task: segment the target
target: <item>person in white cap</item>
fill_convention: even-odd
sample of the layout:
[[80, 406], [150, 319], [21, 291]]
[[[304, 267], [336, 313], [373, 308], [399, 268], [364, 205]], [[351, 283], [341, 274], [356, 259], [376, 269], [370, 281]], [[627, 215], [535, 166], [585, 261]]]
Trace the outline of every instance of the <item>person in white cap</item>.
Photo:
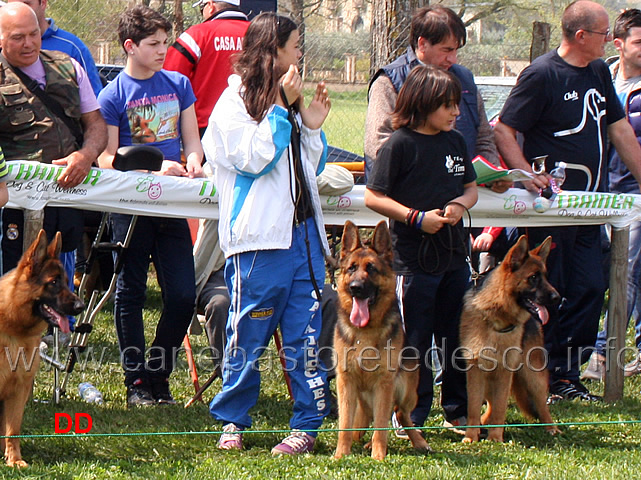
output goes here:
[[201, 138], [207, 125], [209, 117], [218, 99], [227, 85], [227, 80], [232, 71], [231, 56], [242, 50], [242, 41], [249, 23], [247, 17], [239, 8], [240, 0], [200, 0], [192, 5], [200, 8], [204, 19], [203, 23], [191, 27], [181, 34], [169, 50], [164, 65], [164, 69], [177, 71], [187, 76], [190, 80], [197, 99], [195, 106]]

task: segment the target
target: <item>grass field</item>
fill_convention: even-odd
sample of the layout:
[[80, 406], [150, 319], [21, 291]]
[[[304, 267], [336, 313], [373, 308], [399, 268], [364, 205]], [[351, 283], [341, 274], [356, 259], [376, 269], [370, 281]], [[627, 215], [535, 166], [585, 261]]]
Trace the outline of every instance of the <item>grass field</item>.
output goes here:
[[[367, 108], [367, 86], [346, 90], [337, 90], [336, 86], [328, 85], [328, 89], [332, 103], [332, 107], [323, 127], [329, 144], [358, 154], [363, 156], [364, 127]], [[306, 90], [305, 96], [309, 100], [311, 93]]]
[[[516, 426], [507, 429], [505, 444], [480, 443], [472, 445], [462, 444], [457, 434], [441, 429], [442, 419], [440, 407], [434, 406], [426, 436], [436, 453], [429, 455], [416, 454], [407, 442], [391, 437], [388, 458], [382, 462], [372, 461], [361, 444], [355, 445], [353, 456], [337, 461], [332, 458], [337, 436], [335, 431], [320, 432], [315, 453], [295, 458], [272, 458], [269, 451], [284, 435], [280, 433], [245, 433], [246, 452], [219, 452], [216, 447], [220, 426], [212, 421], [205, 404], [182, 408], [194, 391], [183, 356], [170, 383], [179, 405], [127, 411], [111, 310], [109, 305], [100, 315], [91, 338], [92, 358], [78, 365], [71, 378], [69, 393], [60, 406], [50, 403], [52, 373], [43, 367], [38, 375], [33, 400], [27, 403], [23, 434], [46, 437], [22, 439], [23, 456], [31, 465], [27, 470], [14, 470], [0, 465], [0, 478], [43, 479], [292, 479], [456, 479], [460, 478], [533, 479], [632, 479], [641, 471], [641, 427], [637, 424], [562, 425], [563, 436], [550, 438], [542, 428]], [[626, 381], [625, 398], [615, 404], [564, 402], [551, 406], [552, 416], [559, 422], [568, 423], [636, 421], [641, 418], [641, 378]], [[272, 349], [263, 364], [269, 366], [263, 377], [263, 388], [258, 404], [252, 413], [255, 429], [275, 431], [287, 428], [291, 406], [278, 362]], [[54, 435], [54, 414], [59, 413], [89, 413], [93, 419], [93, 434], [106, 434], [93, 437]], [[91, 381], [104, 393], [105, 405], [88, 405], [78, 398], [77, 385], [83, 381]], [[201, 354], [205, 346], [204, 336], [191, 336], [202, 381], [210, 375], [210, 360]], [[152, 334], [160, 300], [159, 292], [154, 287], [150, 292], [146, 317], [148, 337]], [[519, 424], [525, 420], [512, 406], [508, 413], [508, 423]], [[220, 388], [220, 379], [204, 394], [208, 401]], [[324, 429], [337, 428], [336, 418], [325, 420]], [[591, 387], [601, 392], [600, 384]]]

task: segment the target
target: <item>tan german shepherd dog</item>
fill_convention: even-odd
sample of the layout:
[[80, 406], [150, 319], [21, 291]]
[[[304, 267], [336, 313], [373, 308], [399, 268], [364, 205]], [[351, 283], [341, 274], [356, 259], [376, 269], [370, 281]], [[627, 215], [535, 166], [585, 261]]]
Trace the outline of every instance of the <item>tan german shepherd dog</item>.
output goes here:
[[[363, 246], [357, 228], [351, 221], [347, 221], [344, 228], [340, 261], [340, 276], [338, 284], [338, 318], [334, 339], [340, 429], [335, 457], [340, 458], [350, 453], [353, 440], [359, 440], [365, 432], [344, 430], [368, 428], [373, 419], [373, 427], [382, 430], [375, 430], [371, 439], [372, 457], [378, 460], [384, 459], [387, 453], [389, 423], [393, 410], [403, 427], [413, 427], [410, 415], [417, 403], [418, 363], [403, 360], [402, 355], [405, 339], [395, 291], [395, 275], [392, 269], [392, 245], [388, 228], [384, 220], [376, 226], [370, 247]], [[406, 429], [414, 448], [430, 452], [429, 446], [418, 430]]]
[[[545, 263], [551, 247], [551, 237], [546, 238], [540, 246], [528, 252], [528, 244], [526, 236], [521, 236], [517, 242], [508, 252], [504, 260], [489, 276], [479, 291], [470, 291], [466, 296], [460, 324], [461, 345], [467, 360], [468, 425], [504, 425], [509, 396], [511, 390], [520, 409], [527, 418], [535, 418], [546, 424], [553, 424], [547, 404], [548, 388], [548, 376], [541, 323], [547, 322], [548, 316], [546, 306], [556, 306], [560, 300], [559, 294], [547, 280]], [[503, 441], [504, 427], [491, 427], [487, 439], [499, 442]], [[479, 441], [480, 428], [467, 428], [464, 442]], [[552, 436], [561, 432], [555, 425], [544, 427]], [[488, 403], [485, 413], [480, 416], [484, 400]]]
[[[54, 325], [64, 332], [69, 333], [69, 323], [66, 315], [77, 315], [83, 310], [84, 304], [68, 287], [64, 268], [58, 257], [61, 249], [61, 235], [59, 231], [48, 247], [45, 231], [41, 229], [36, 240], [23, 255], [16, 268], [0, 278], [0, 435], [12, 436], [20, 434], [25, 405], [30, 395], [40, 359], [38, 346], [47, 325]], [[26, 467], [27, 463], [21, 457], [19, 439], [10, 438], [1, 440], [7, 466]]]

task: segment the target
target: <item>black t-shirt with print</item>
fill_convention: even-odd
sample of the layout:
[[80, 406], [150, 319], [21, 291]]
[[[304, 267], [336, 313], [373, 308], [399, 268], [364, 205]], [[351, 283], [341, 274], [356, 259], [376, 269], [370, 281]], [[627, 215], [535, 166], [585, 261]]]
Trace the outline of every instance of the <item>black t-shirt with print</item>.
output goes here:
[[[463, 136], [457, 131], [441, 132], [435, 135], [425, 135], [406, 128], [401, 128], [393, 133], [388, 140], [380, 149], [367, 185], [369, 189], [385, 194], [405, 206], [423, 211], [443, 209], [446, 203], [463, 194], [464, 185], [475, 180], [476, 176], [467, 152]], [[431, 245], [436, 249], [429, 252], [428, 265], [439, 271], [461, 268], [465, 261], [466, 251], [463, 245], [463, 229], [461, 221], [452, 229], [445, 227], [434, 235], [430, 236], [401, 222], [391, 220], [390, 224], [395, 253], [394, 258], [394, 267], [397, 273], [423, 272], [418, 261], [419, 250], [424, 237], [431, 237]]]
[[524, 137], [523, 153], [527, 159], [543, 155], [549, 155], [545, 166], [549, 173], [558, 161], [567, 162], [566, 179], [563, 188], [568, 190], [607, 191], [607, 126], [623, 118], [624, 113], [613, 86], [609, 69], [603, 60], [599, 59], [592, 62], [586, 67], [575, 67], [565, 62], [555, 50], [538, 58], [521, 73], [500, 114], [501, 122], [523, 133]]

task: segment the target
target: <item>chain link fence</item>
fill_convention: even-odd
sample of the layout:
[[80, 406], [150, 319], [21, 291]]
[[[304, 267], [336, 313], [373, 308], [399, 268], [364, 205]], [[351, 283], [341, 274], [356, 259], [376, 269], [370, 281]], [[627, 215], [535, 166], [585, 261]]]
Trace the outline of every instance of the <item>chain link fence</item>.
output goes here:
[[[370, 69], [370, 29], [372, 4], [365, 0], [347, 0], [344, 4], [329, 0], [323, 0], [311, 13], [305, 10], [304, 71], [305, 79], [310, 89], [315, 82], [323, 80], [327, 83], [332, 99], [333, 107], [325, 126], [327, 137], [330, 144], [363, 155], [364, 120], [367, 107], [367, 85]], [[117, 37], [118, 16], [127, 8], [144, 0], [48, 0], [47, 15], [53, 18], [59, 26], [79, 36], [89, 47], [97, 64], [123, 65], [125, 58]], [[499, 40], [492, 44], [479, 44], [471, 28], [468, 43], [459, 53], [459, 62], [472, 70], [475, 75], [515, 75], [528, 61], [530, 44], [506, 45]], [[145, 3], [158, 10], [174, 22], [177, 0], [147, 0]], [[182, 1], [183, 29], [201, 21], [199, 10], [190, 7], [194, 0]], [[404, 26], [392, 33], [396, 37], [407, 38], [410, 26]]]

